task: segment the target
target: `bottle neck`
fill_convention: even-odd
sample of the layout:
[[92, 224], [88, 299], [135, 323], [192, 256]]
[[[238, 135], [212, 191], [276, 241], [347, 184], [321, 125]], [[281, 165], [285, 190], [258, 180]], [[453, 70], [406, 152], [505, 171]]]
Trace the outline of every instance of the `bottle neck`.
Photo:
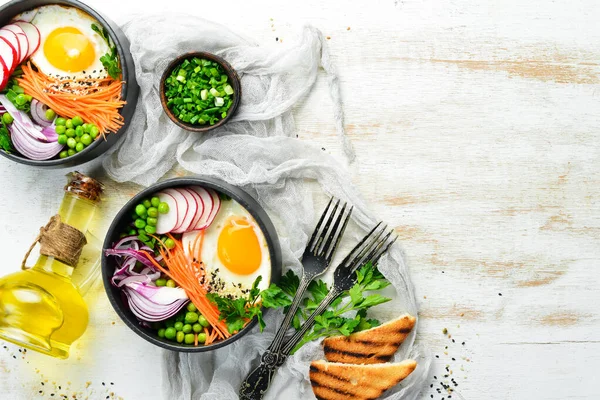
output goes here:
[[[96, 207], [96, 203], [87, 199], [83, 198], [71, 193], [66, 192], [58, 212], [62, 222], [75, 228], [85, 234], [87, 231], [94, 215]], [[57, 260], [53, 257], [40, 255], [36, 263], [33, 268], [43, 270], [47, 272], [57, 274], [67, 278], [71, 278], [74, 268]]]

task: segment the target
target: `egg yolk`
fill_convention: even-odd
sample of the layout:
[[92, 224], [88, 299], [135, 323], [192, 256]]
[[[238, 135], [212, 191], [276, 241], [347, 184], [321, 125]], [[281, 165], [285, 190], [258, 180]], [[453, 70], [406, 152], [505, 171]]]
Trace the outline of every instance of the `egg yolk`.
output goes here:
[[262, 259], [262, 253], [259, 240], [253, 227], [247, 219], [240, 217], [232, 217], [226, 221], [218, 237], [218, 255], [224, 266], [228, 268], [231, 272], [241, 275], [248, 275], [253, 273], [260, 267]]
[[91, 66], [95, 59], [95, 52], [94, 47], [90, 40], [76, 28], [72, 27], [62, 27], [54, 30], [47, 36], [44, 45], [44, 54], [47, 60], [55, 67], [61, 70], [71, 72], [77, 72], [82, 71]]

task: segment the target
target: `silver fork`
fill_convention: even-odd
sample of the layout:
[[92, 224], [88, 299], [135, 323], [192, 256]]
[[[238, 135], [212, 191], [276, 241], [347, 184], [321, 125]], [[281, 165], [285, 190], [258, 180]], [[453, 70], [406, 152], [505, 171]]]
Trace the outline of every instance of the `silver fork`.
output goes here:
[[311, 329], [314, 324], [315, 318], [320, 315], [344, 292], [351, 289], [357, 280], [356, 270], [365, 264], [369, 263], [376, 265], [381, 256], [390, 248], [397, 238], [397, 236], [392, 236], [394, 230], [390, 230], [386, 235], [387, 226], [380, 229], [381, 221], [361, 240], [336, 269], [334, 272], [334, 280], [332, 288], [317, 308], [307, 319], [302, 325], [300, 329], [288, 340], [282, 348], [280, 354], [283, 362], [294, 348], [302, 339], [307, 332]]
[[[260, 365], [249, 374], [241, 385], [240, 398], [244, 400], [254, 400], [261, 399], [268, 388], [272, 377], [276, 369], [284, 362], [286, 357], [281, 357], [280, 351], [285, 335], [288, 330], [305, 293], [311, 281], [324, 274], [331, 261], [346, 227], [352, 212], [352, 207], [348, 208], [345, 202], [339, 211], [340, 200], [334, 201], [332, 197], [320, 218], [302, 257], [303, 275], [294, 298], [287, 313], [272, 342], [262, 356]], [[328, 219], [324, 222], [328, 214]]]

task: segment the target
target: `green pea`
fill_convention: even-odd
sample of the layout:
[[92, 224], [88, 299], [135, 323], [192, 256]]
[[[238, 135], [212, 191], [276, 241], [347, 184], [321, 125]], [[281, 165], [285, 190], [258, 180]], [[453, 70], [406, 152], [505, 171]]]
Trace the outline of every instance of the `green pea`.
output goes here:
[[198, 343], [205, 343], [206, 339], [206, 334], [204, 333], [199, 333], [197, 334], [198, 336]]
[[85, 147], [82, 142], [81, 144], [80, 142], [78, 143], [77, 143], [75, 148], [77, 152], [81, 152]]
[[164, 338], [165, 336], [165, 330], [166, 329], [162, 328], [158, 330], [158, 335], [160, 338]]
[[162, 278], [160, 278], [155, 281], [156, 286], [161, 287], [166, 285], [166, 279]]
[[67, 141], [67, 146], [72, 149], [74, 149], [75, 148], [77, 143], [76, 142], [74, 138], [70, 137]]
[[80, 116], [76, 116], [72, 118], [72, 124], [75, 126], [81, 126], [83, 124], [83, 120]]
[[68, 154], [68, 156], [72, 156], [76, 154], [76, 151], [73, 149], [71, 148], [67, 150]]
[[89, 133], [91, 128], [91, 125], [87, 123], [84, 123], [82, 126], [84, 130], [84, 132]]
[[66, 133], [66, 127], [63, 125], [57, 125], [55, 128], [56, 133], [60, 135]]
[[143, 202], [143, 204], [147, 210], [149, 208], [152, 206], [150, 200], [146, 199]]
[[16, 104], [21, 106], [24, 105], [27, 101], [27, 99], [25, 95], [23, 94], [18, 94], [15, 99]]
[[95, 138], [97, 137], [99, 133], [99, 129], [94, 125], [92, 125], [89, 132], [92, 137]]
[[75, 136], [74, 138], [78, 144], [80, 141], [81, 141], [79, 136]]
[[65, 133], [67, 137], [75, 137], [75, 130], [71, 128], [72, 129], [66, 129]]
[[65, 123], [66, 128], [69, 129], [73, 129], [74, 127], [74, 125], [71, 119], [67, 119]]
[[45, 113], [45, 115], [46, 119], [52, 121], [56, 117], [56, 113], [51, 109], [47, 109]]
[[176, 340], [178, 343], [182, 343], [184, 341], [185, 335], [182, 331], [178, 331], [176, 335]]
[[156, 227], [148, 224], [149, 225], [146, 225], [144, 229], [145, 229], [146, 233], [151, 234], [153, 234], [152, 235], [156, 233]]
[[147, 213], [147, 211], [146, 207], [142, 204], [138, 204], [135, 209], [135, 211], [138, 216], [142, 216]]
[[176, 322], [171, 319], [170, 319], [166, 321], [165, 320], [165, 325], [167, 328], [174, 327], [174, 323]]
[[169, 212], [169, 205], [165, 202], [161, 202], [158, 207], [158, 210], [160, 214], [165, 214]]
[[63, 159], [64, 158], [68, 157], [68, 151], [64, 150], [59, 153], [59, 158]]
[[207, 319], [201, 314], [200, 315], [198, 318], [198, 322], [204, 327], [209, 327], [210, 324], [209, 323]]
[[175, 281], [171, 279], [167, 280], [166, 286], [169, 287], [173, 288], [176, 287]]
[[195, 335], [191, 333], [187, 333], [184, 338], [185, 344], [193, 344], [195, 341]]
[[160, 199], [157, 197], [155, 196], [151, 198], [151, 205], [156, 208], [157, 207], [158, 207], [160, 203]]
[[190, 333], [192, 330], [192, 325], [190, 324], [185, 324], [182, 329], [182, 331], [186, 334]]
[[174, 324], [174, 327], [177, 331], [181, 331], [183, 328], [184, 323], [179, 321]]
[[158, 210], [157, 208], [152, 206], [153, 207], [148, 208], [147, 211], [148, 216], [151, 217], [155, 218], [158, 217]]
[[175, 243], [173, 239], [169, 238], [165, 241], [164, 240], [165, 247], [168, 249], [173, 249], [175, 247]]
[[81, 137], [81, 142], [86, 146], [90, 145], [92, 143], [92, 139], [90, 135], [88, 134], [83, 134]]
[[157, 223], [157, 218], [155, 218], [148, 216], [147, 220], [146, 221], [148, 225], [155, 227]]
[[14, 120], [12, 116], [7, 112], [5, 112], [2, 116], [2, 121], [7, 125], [11, 124], [13, 121]]
[[165, 334], [165, 338], [172, 340], [175, 339], [177, 332], [174, 327], [168, 327], [167, 329], [166, 327], [164, 334]]
[[197, 310], [196, 306], [191, 302], [187, 304], [187, 310], [190, 312], [196, 312]]
[[75, 133], [77, 137], [81, 137], [84, 133], [84, 131], [82, 127], [83, 126], [77, 126], [75, 129]]
[[55, 120], [55, 125], [58, 126], [65, 126], [66, 120], [65, 118], [60, 117]]
[[187, 312], [185, 315], [185, 322], [189, 324], [192, 324], [198, 321], [198, 314], [194, 312]]
[[198, 333], [202, 331], [203, 329], [202, 325], [198, 323], [195, 323], [192, 327], [193, 331], [196, 333]]
[[134, 221], [134, 225], [139, 229], [144, 229], [146, 226], [146, 221], [140, 218], [139, 218]]
[[130, 237], [132, 235], [134, 235], [138, 232], [134, 229], [131, 229], [129, 232]]
[[68, 140], [68, 137], [66, 135], [62, 134], [61, 133], [58, 137], [57, 142], [62, 145], [66, 145]]

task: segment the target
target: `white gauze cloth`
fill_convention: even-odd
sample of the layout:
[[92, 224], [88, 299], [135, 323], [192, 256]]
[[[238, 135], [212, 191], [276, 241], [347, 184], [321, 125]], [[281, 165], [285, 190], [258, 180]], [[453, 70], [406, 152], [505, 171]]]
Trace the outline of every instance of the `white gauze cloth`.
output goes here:
[[[136, 113], [126, 135], [103, 163], [109, 175], [118, 182], [131, 181], [147, 186], [155, 182], [177, 163], [191, 173], [215, 177], [243, 188], [263, 206], [275, 225], [280, 239], [284, 270], [291, 269], [301, 275], [300, 257], [329, 194], [355, 205], [352, 220], [334, 262], [342, 257], [378, 221], [369, 212], [347, 173], [334, 159], [317, 147], [295, 138], [295, 129], [290, 110], [313, 86], [320, 66], [326, 70], [337, 126], [346, 155], [352, 160], [352, 148], [343, 133], [343, 115], [338, 83], [321, 33], [313, 27], [305, 27], [297, 43], [283, 49], [264, 49], [224, 27], [199, 18], [171, 15], [135, 18], [124, 26], [124, 31], [131, 41], [131, 49], [136, 65], [136, 74], [141, 91]], [[219, 54], [229, 61], [242, 77], [242, 104], [232, 121], [208, 134], [199, 135], [183, 131], [172, 123], [161, 110], [158, 87], [160, 78], [169, 61], [183, 52], [202, 50]], [[163, 366], [163, 396], [170, 399], [217, 400], [238, 399], [238, 389], [243, 379], [258, 362], [283, 318], [281, 311], [269, 311], [265, 317], [267, 328], [261, 334], [257, 327], [229, 346], [205, 354], [190, 354], [165, 351]], [[395, 244], [379, 263], [379, 269], [392, 284], [383, 293], [394, 300], [369, 310], [369, 316], [385, 321], [406, 312], [418, 315], [414, 294], [399, 244]], [[324, 357], [319, 341], [304, 346], [279, 369], [265, 399], [314, 399], [307, 376], [310, 362]], [[430, 358], [426, 351], [414, 344], [416, 327], [395, 356], [394, 362], [413, 357], [419, 366], [404, 382], [382, 395], [384, 399], [416, 399], [429, 372]]]

